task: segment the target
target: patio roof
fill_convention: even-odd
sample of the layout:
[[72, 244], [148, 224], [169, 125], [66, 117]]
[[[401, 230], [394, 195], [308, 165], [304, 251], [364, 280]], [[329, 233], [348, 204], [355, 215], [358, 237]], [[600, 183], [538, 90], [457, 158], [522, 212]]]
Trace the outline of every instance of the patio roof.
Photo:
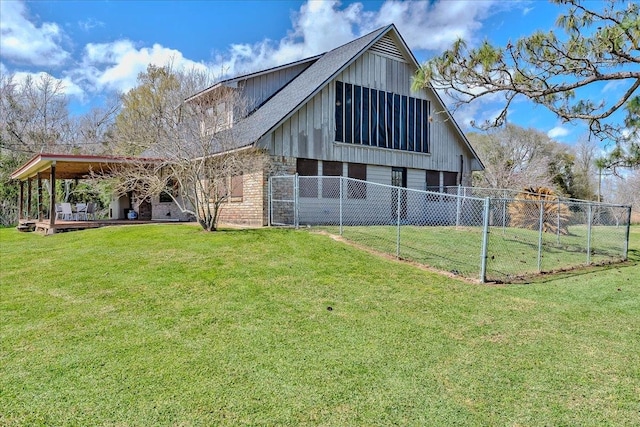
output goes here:
[[99, 173], [102, 171], [109, 171], [112, 166], [142, 161], [157, 161], [157, 159], [144, 159], [132, 157], [114, 156], [77, 155], [69, 154], [48, 154], [42, 153], [35, 156], [11, 174], [11, 179], [25, 181], [38, 175], [38, 173], [45, 174], [50, 174], [51, 167], [55, 165], [55, 174], [57, 179], [80, 179], [88, 177], [92, 173]]

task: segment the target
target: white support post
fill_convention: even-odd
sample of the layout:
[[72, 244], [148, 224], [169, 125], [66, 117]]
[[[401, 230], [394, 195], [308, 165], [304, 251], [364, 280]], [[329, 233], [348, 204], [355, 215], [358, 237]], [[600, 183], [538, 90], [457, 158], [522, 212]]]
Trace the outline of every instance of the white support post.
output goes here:
[[339, 202], [339, 235], [342, 236], [343, 234], [343, 178], [341, 175], [339, 178], [340, 187]]
[[393, 190], [397, 192], [397, 240], [396, 257], [399, 258], [400, 256], [400, 227], [401, 221], [400, 217], [401, 209], [401, 202], [400, 200], [401, 196], [401, 192], [400, 188], [395, 188], [397, 189]]
[[624, 244], [624, 249], [623, 260], [627, 261], [628, 257], [628, 250], [629, 246], [630, 230], [631, 221], [632, 207], [628, 205], [627, 209], [627, 213], [626, 232], [626, 236]]
[[268, 179], [268, 227], [272, 227], [273, 202], [272, 183], [272, 179], [271, 175]]
[[461, 206], [461, 187], [459, 184], [457, 188], [456, 210], [456, 227], [460, 226]]
[[483, 236], [481, 252], [481, 263], [480, 280], [482, 283], [486, 282], [486, 273], [488, 254], [488, 245], [489, 223], [490, 202], [491, 198], [487, 197], [484, 202], [483, 216]]
[[588, 212], [587, 219], [588, 223], [587, 236], [587, 264], [591, 264], [591, 241], [592, 235], [591, 237], [592, 229], [592, 206], [589, 202], [588, 207]]
[[299, 175], [296, 173], [294, 177], [294, 226], [297, 230], [299, 227]]

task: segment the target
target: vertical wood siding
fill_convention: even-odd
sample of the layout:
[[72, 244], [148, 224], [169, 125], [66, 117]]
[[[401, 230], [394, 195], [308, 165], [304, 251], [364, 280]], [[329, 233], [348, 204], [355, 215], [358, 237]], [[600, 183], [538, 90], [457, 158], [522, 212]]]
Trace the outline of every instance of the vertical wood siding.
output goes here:
[[252, 111], [266, 101], [270, 97], [300, 74], [303, 71], [310, 66], [310, 63], [305, 63], [293, 66], [267, 74], [251, 77], [244, 81], [242, 87], [242, 94], [245, 98], [247, 102], [247, 107], [248, 111]]
[[[422, 170], [426, 169], [455, 172], [460, 171], [460, 155], [464, 158], [464, 174], [470, 174], [473, 156], [457, 133], [455, 126], [442, 112], [445, 108], [432, 93], [422, 90], [415, 92], [411, 90], [411, 79], [416, 70], [412, 65], [368, 50], [317, 94], [304, 106], [280, 126], [273, 131], [272, 155], [301, 157], [322, 160], [362, 163], [373, 165], [405, 167]], [[373, 147], [356, 144], [335, 142], [335, 80], [347, 83], [427, 100], [431, 102], [430, 153], [426, 154]], [[423, 189], [424, 185], [424, 176], [421, 182], [422, 187], [418, 186], [416, 177], [411, 188]], [[369, 174], [368, 179], [375, 180], [375, 174]], [[374, 182], [390, 183], [389, 179]]]

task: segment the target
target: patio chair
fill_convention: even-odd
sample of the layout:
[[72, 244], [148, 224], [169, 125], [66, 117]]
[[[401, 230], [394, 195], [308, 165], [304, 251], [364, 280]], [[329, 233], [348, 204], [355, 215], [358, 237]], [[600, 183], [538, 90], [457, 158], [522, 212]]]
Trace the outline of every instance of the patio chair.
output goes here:
[[95, 213], [96, 215], [96, 207], [97, 207], [95, 202], [89, 202], [87, 205], [86, 214], [86, 218], [95, 220], [96, 218]]
[[62, 219], [67, 219], [72, 220], [76, 219], [76, 217], [72, 210], [71, 203], [61, 203], [61, 213]]
[[55, 205], [55, 220], [58, 220], [62, 215], [62, 208], [61, 204], [57, 203]]
[[77, 203], [76, 206], [76, 220], [80, 220], [82, 219], [87, 220], [87, 215], [88, 205], [85, 203]]

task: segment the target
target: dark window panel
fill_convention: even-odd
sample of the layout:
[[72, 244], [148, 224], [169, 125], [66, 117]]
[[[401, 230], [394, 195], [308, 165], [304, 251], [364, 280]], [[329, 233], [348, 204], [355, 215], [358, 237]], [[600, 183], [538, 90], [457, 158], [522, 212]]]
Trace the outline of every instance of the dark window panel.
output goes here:
[[[348, 198], [357, 199], [366, 199], [366, 183], [360, 182], [348, 181], [347, 189], [347, 193]], [[364, 181], [367, 179], [366, 168], [366, 164], [350, 163], [348, 165], [348, 177]]]
[[446, 187], [456, 186], [457, 185], [457, 181], [458, 173], [456, 172], [443, 172], [443, 186]]
[[370, 111], [371, 113], [370, 104], [370, 92], [368, 88], [363, 88], [362, 91], [362, 144], [366, 145], [370, 145], [370, 141], [369, 130], [370, 130], [369, 123]]
[[[318, 160], [297, 158], [297, 173], [301, 176], [311, 176], [315, 177], [318, 176]], [[302, 179], [298, 181], [300, 182], [299, 193], [299, 197], [311, 197], [315, 198], [318, 197], [318, 183], [317, 179]]]
[[344, 137], [344, 141], [348, 143], [352, 143], [353, 139], [353, 128], [352, 123], [353, 109], [352, 84], [345, 84], [345, 122]]
[[415, 113], [415, 98], [409, 97], [408, 112], [408, 145], [407, 149], [412, 152], [415, 151], [415, 130], [416, 126]]
[[431, 170], [427, 170], [426, 173], [426, 187], [427, 191], [440, 191], [440, 173], [439, 171]]
[[400, 149], [400, 140], [401, 134], [400, 129], [401, 119], [400, 94], [393, 94], [393, 129], [393, 149]]
[[387, 112], [386, 101], [387, 97], [385, 91], [378, 91], [378, 97], [379, 101], [378, 106], [378, 147], [387, 148], [387, 142], [386, 131], [387, 133], [386, 120]]
[[415, 114], [416, 120], [416, 129], [415, 152], [422, 152], [422, 123], [423, 119], [422, 114], [422, 104], [421, 100], [417, 99], [416, 102], [416, 110]]
[[362, 105], [362, 100], [361, 96], [362, 92], [362, 88], [360, 86], [354, 85], [354, 94], [353, 98], [354, 108], [354, 124], [353, 126], [354, 130], [354, 134], [353, 143], [358, 144], [362, 144], [361, 137], [361, 129]]
[[[340, 179], [334, 178], [323, 178], [322, 191], [322, 197], [327, 198], [340, 198]], [[322, 167], [322, 171], [323, 176], [331, 177], [340, 176], [342, 175], [343, 166], [342, 162], [328, 161], [323, 161]]]
[[370, 143], [373, 147], [378, 145], [378, 98], [378, 91], [374, 89], [370, 89], [370, 96], [371, 99], [370, 104], [371, 110], [370, 135]]
[[393, 100], [393, 93], [387, 93], [386, 96], [386, 140], [387, 148], [393, 148], [393, 121], [394, 117]]
[[343, 87], [343, 83], [337, 80], [336, 85], [336, 94], [335, 117], [335, 122], [336, 129], [335, 136], [335, 140], [339, 142], [344, 142], [343, 129], [344, 104]]
[[423, 99], [422, 103], [423, 109], [423, 128], [422, 145], [423, 143], [422, 150], [423, 153], [428, 153], [430, 148], [429, 145], [429, 118], [430, 120], [429, 113], [429, 101]]
[[400, 150], [408, 150], [407, 143], [408, 138], [407, 131], [407, 124], [408, 116], [407, 111], [408, 101], [407, 96], [402, 96], [400, 99], [400, 118], [399, 122], [400, 132]]

